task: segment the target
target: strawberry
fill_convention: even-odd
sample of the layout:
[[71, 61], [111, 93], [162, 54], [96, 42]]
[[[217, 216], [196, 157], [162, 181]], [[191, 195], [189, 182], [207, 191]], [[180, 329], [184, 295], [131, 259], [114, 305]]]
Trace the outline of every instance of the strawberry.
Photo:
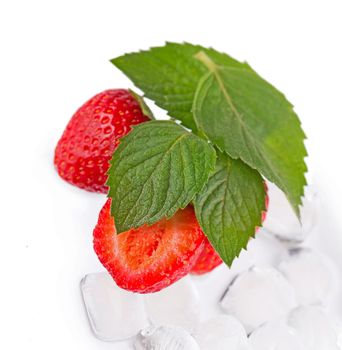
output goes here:
[[115, 90], [108, 90], [98, 94], [92, 98], [77, 110], [69, 122], [63, 134], [56, 147], [54, 161], [55, 166], [60, 176], [65, 180], [72, 184], [89, 191], [107, 193], [108, 188], [105, 184], [107, 178], [106, 173], [109, 167], [109, 161], [113, 152], [118, 145], [120, 137], [126, 135], [131, 129], [132, 125], [138, 124], [150, 120], [143, 112], [136, 98], [127, 90], [121, 89]]
[[[190, 273], [198, 275], [204, 274], [211, 271], [222, 263], [223, 261], [214, 249], [208, 239], [206, 238], [204, 243], [204, 247], [202, 252], [193, 268]], [[269, 198], [266, 194], [265, 203], [266, 210], [262, 212], [262, 223], [266, 218], [267, 210], [269, 202]], [[267, 194], [267, 186], [265, 182], [265, 188]], [[256, 232], [258, 231], [259, 227], [257, 227]]]
[[108, 199], [100, 213], [97, 225], [94, 230], [94, 249], [100, 261], [112, 276], [119, 287], [133, 292], [144, 293], [156, 292], [168, 286], [186, 275], [192, 268], [202, 251], [204, 242], [204, 236], [196, 219], [194, 211], [191, 206], [179, 211], [169, 220], [163, 219], [150, 226], [144, 226], [116, 235], [114, 220], [110, 212], [111, 199]]
[[223, 261], [214, 249], [211, 244], [207, 238], [205, 238], [203, 251], [201, 253], [193, 268], [191, 269], [191, 273], [193, 274], [200, 275], [211, 271], [216, 267], [220, 265]]

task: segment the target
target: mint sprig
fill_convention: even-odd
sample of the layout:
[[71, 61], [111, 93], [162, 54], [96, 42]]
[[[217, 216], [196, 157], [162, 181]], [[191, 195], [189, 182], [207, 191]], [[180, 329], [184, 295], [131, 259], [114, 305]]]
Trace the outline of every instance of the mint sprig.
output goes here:
[[[307, 155], [304, 145], [305, 136], [299, 120], [292, 107], [283, 94], [264, 80], [246, 63], [242, 63], [223, 53], [197, 45], [168, 43], [164, 46], [121, 56], [110, 61], [128, 76], [139, 89], [173, 118], [179, 120], [190, 132], [174, 122], [151, 121], [135, 127], [132, 132], [122, 139], [119, 147], [113, 156], [108, 182], [110, 189], [109, 196], [113, 198], [112, 209], [118, 232], [142, 225], [154, 223], [164, 216], [170, 217], [179, 209], [193, 201], [198, 219], [204, 232], [224, 261], [229, 265], [253, 235], [256, 227], [260, 226], [261, 214], [264, 209], [265, 192], [262, 176], [275, 183], [285, 193], [298, 216], [305, 183], [306, 166], [303, 158]], [[219, 157], [214, 171], [215, 152]]]
[[261, 226], [261, 221], [262, 211], [265, 210], [265, 189], [262, 177], [257, 171], [251, 168], [240, 160], [235, 160], [223, 153], [218, 152], [218, 156], [215, 171], [211, 176], [204, 188], [199, 192], [194, 201], [196, 215], [202, 228], [212, 245], [226, 264], [230, 266], [235, 258], [239, 255], [242, 249], [246, 247], [250, 238], [254, 237], [255, 231], [257, 226]]
[[189, 132], [179, 125], [170, 121], [151, 121], [136, 126], [126, 137], [122, 138], [119, 146], [113, 155], [107, 184], [110, 188], [108, 196], [112, 198], [112, 213], [115, 218], [115, 224], [118, 233], [147, 224], [152, 224], [164, 217], [170, 218], [178, 209], [186, 207], [203, 187], [208, 180], [210, 172], [214, 169], [216, 157], [215, 150], [204, 140]]

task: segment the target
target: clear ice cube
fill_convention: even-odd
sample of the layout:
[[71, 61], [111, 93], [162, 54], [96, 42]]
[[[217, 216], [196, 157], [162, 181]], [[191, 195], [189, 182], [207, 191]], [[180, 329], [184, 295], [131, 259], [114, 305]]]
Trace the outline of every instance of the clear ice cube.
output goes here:
[[125, 291], [117, 286], [110, 275], [106, 272], [102, 273], [94, 273], [86, 275], [81, 282], [81, 290], [86, 310], [91, 328], [97, 338], [104, 341], [115, 341], [127, 339], [137, 334], [139, 330], [149, 325], [144, 305], [143, 299], [141, 295]]
[[337, 336], [333, 324], [321, 308], [313, 306], [301, 306], [291, 311], [288, 317], [288, 325], [295, 329], [299, 337], [307, 350], [333, 350], [338, 349], [337, 344]]
[[317, 254], [308, 249], [299, 248], [289, 249], [289, 255], [280, 264], [278, 268], [286, 277], [294, 288], [296, 293], [299, 304], [309, 304], [322, 303], [327, 300], [327, 297], [332, 289], [334, 277], [331, 262], [325, 257]]
[[300, 209], [302, 225], [301, 225], [294, 212], [285, 195], [278, 187], [273, 184], [268, 182], [269, 205], [266, 219], [263, 224], [263, 229], [274, 235], [281, 240], [293, 242], [302, 242], [307, 236], [312, 229], [317, 219], [318, 205], [317, 194], [313, 185], [305, 187], [305, 196], [303, 199], [303, 204]]
[[191, 332], [198, 324], [200, 316], [200, 298], [197, 289], [190, 276], [186, 276], [170, 286], [158, 292], [150, 294], [146, 294], [144, 297], [147, 311], [151, 323], [156, 326], [169, 325], [180, 326]]
[[220, 304], [223, 310], [227, 313], [233, 315], [244, 325], [247, 332], [249, 333], [264, 323], [285, 316], [290, 310], [296, 306], [295, 292], [293, 288], [282, 274], [273, 268], [258, 268], [254, 267], [240, 275], [233, 281], [222, 298]]
[[225, 349], [234, 350], [245, 350], [249, 349], [248, 341], [245, 329], [239, 321], [235, 317], [227, 315], [219, 315], [208, 320], [200, 324], [196, 330], [194, 336], [198, 343], [201, 349], [216, 350], [221, 350]]
[[307, 350], [302, 343], [300, 339], [297, 335], [295, 330], [287, 325], [281, 321], [275, 321], [266, 323], [258, 328], [250, 335], [249, 340], [253, 350]]
[[273, 236], [267, 234], [262, 230], [256, 233], [255, 238], [250, 240], [247, 247], [247, 253], [249, 257], [253, 262], [253, 266], [257, 266], [262, 268], [267, 267], [273, 267], [277, 266], [280, 262], [283, 256], [286, 255], [287, 249], [278, 239]]
[[137, 337], [134, 343], [135, 350], [200, 350], [199, 346], [195, 340], [187, 331], [180, 327], [167, 325], [169, 326], [151, 326], [142, 330]]

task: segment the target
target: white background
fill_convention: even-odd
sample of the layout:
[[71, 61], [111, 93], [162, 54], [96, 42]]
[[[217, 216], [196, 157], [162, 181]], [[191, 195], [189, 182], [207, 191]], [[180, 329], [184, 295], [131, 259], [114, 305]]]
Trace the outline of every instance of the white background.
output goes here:
[[[274, 1], [218, 1], [214, 0], [150, 1], [86, 1], [32, 1], [0, 0], [0, 131], [1, 173], [0, 316], [0, 349], [113, 349], [116, 345], [100, 343], [92, 336], [87, 325], [80, 297], [78, 282], [85, 273], [102, 270], [92, 249], [92, 231], [99, 209], [105, 200], [104, 196], [86, 193], [65, 183], [57, 177], [52, 164], [54, 147], [71, 115], [88, 98], [106, 88], [132, 87], [128, 80], [109, 63], [109, 59], [127, 52], [162, 44], [166, 41], [187, 41], [213, 47], [226, 52], [240, 60], [247, 60], [257, 72], [284, 92], [294, 105], [309, 139], [307, 145], [310, 155], [310, 169], [318, 186], [323, 204], [330, 213], [329, 223], [338, 233], [342, 225], [341, 209], [342, 187], [342, 140], [341, 129], [342, 107], [342, 5], [341, 1]], [[323, 233], [325, 242], [329, 242], [329, 253], [342, 267], [342, 237], [328, 229]]]

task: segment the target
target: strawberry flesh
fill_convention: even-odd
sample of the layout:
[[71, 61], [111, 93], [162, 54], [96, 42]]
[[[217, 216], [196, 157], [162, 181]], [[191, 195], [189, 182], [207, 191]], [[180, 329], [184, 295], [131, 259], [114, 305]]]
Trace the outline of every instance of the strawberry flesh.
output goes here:
[[196, 219], [193, 208], [191, 206], [179, 211], [169, 220], [163, 219], [150, 226], [144, 226], [116, 235], [114, 220], [110, 213], [111, 198], [101, 210], [98, 222], [94, 230], [94, 249], [100, 261], [112, 276], [119, 287], [133, 292], [144, 293], [156, 292], [170, 285], [189, 273], [202, 251], [205, 238]]

